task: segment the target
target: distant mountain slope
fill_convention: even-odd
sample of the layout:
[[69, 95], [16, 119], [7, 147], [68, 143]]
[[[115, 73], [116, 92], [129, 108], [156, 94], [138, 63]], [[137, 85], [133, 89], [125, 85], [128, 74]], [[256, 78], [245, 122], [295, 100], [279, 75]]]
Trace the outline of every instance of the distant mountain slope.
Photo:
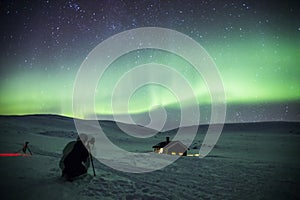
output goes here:
[[[9, 127], [14, 126], [15, 130], [22, 131], [26, 125], [29, 125], [37, 130], [47, 129], [44, 134], [49, 135], [67, 137], [71, 137], [73, 138], [77, 136], [77, 133], [73, 118], [66, 117], [57, 115], [26, 115], [22, 116], [0, 116], [0, 124], [2, 131]], [[249, 132], [262, 131], [266, 133], [275, 133], [279, 132], [281, 133], [300, 134], [300, 122], [288, 122], [281, 121], [277, 122], [264, 122], [242, 123], [238, 123], [224, 124], [223, 133], [236, 132]], [[156, 133], [157, 131], [139, 125], [129, 124], [107, 120], [99, 121], [99, 122], [105, 133], [117, 133], [124, 132], [118, 127], [117, 123], [126, 128], [126, 130], [137, 134], [142, 132], [148, 134]], [[198, 133], [205, 133], [209, 125], [198, 125]], [[160, 132], [166, 134], [171, 133], [173, 134], [177, 132], [178, 128], [170, 130]], [[184, 127], [185, 131], [189, 131], [190, 127]], [[64, 131], [64, 135], [58, 135], [63, 131]], [[20, 130], [17, 128], [20, 127]]]

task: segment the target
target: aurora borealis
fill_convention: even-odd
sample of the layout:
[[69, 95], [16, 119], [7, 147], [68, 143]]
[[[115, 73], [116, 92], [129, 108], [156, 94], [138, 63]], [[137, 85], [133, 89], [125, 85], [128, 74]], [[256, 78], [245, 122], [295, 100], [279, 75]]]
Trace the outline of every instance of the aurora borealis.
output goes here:
[[[162, 27], [176, 30], [189, 36], [202, 45], [214, 60], [223, 80], [229, 112], [227, 121], [292, 120], [300, 120], [299, 108], [300, 92], [300, 24], [299, 19], [300, 7], [298, 1], [287, 1], [276, 3], [269, 1], [133, 1], [81, 1], [75, 0], [55, 2], [50, 0], [33, 2], [29, 1], [1, 1], [1, 31], [0, 35], [1, 45], [0, 63], [1, 67], [0, 82], [0, 115], [41, 114], [56, 114], [72, 116], [72, 100], [73, 84], [78, 70], [88, 53], [101, 42], [111, 36], [126, 30], [143, 27]], [[197, 76], [188, 62], [177, 56], [167, 52], [151, 50], [141, 50], [122, 56], [113, 63], [99, 84], [105, 85], [96, 96], [96, 112], [100, 115], [110, 115], [112, 111], [108, 108], [110, 103], [110, 97], [106, 91], [112, 90], [114, 84], [122, 74], [138, 65], [150, 62], [155, 62], [173, 67], [188, 79], [197, 95], [199, 106], [209, 104], [209, 94], [201, 77]], [[140, 89], [133, 95], [129, 105], [131, 113], [145, 112], [158, 105], [177, 108], [176, 98], [167, 90], [156, 85], [149, 85]], [[247, 113], [247, 117], [240, 116]]]

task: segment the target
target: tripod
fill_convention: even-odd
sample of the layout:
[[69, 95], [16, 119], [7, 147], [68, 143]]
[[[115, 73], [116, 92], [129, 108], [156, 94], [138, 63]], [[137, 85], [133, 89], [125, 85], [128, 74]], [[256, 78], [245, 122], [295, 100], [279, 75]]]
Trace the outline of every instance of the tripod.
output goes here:
[[92, 153], [88, 153], [90, 154], [90, 158], [93, 170], [94, 177], [95, 175], [96, 177], [95, 170], [93, 160], [93, 158], [91, 154]]
[[22, 149], [22, 151], [25, 155], [27, 150], [28, 150], [30, 154], [31, 155], [32, 155], [32, 151], [30, 149], [28, 145], [29, 143], [30, 142], [26, 141], [23, 146], [23, 148], [18, 151], [19, 153]]
[[[91, 149], [93, 148], [94, 148], [94, 145], [95, 139], [92, 138], [89, 142], [88, 140], [89, 153], [90, 159], [92, 166], [93, 171], [93, 175], [96, 176], [94, 165], [93, 158], [91, 153]], [[91, 147], [90, 144], [92, 145], [92, 148]]]

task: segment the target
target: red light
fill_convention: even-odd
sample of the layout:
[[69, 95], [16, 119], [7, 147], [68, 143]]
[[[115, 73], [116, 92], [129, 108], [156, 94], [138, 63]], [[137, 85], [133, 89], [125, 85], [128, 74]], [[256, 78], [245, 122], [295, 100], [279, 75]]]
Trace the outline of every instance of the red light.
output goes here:
[[11, 157], [26, 156], [30, 156], [28, 154], [18, 153], [0, 153], [0, 157]]

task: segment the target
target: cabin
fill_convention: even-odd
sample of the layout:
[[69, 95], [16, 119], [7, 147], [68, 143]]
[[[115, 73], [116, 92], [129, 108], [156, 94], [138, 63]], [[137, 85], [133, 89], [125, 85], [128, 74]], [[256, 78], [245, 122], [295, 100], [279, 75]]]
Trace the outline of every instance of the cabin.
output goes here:
[[177, 155], [182, 156], [187, 156], [187, 151], [188, 149], [182, 142], [178, 141], [170, 141], [168, 136], [167, 138], [166, 136], [166, 141], [161, 142], [153, 146], [154, 153], [155, 152], [161, 154]]

